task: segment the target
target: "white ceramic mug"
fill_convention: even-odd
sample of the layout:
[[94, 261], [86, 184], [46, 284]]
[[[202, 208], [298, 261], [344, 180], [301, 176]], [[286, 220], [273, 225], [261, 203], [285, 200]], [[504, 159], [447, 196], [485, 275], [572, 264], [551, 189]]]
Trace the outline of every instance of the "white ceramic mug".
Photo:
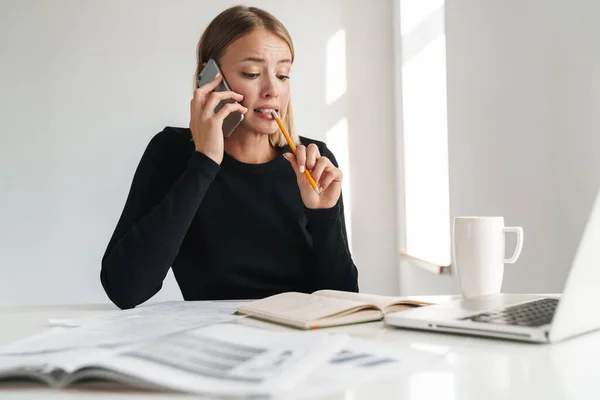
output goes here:
[[[523, 229], [519, 227], [504, 227], [504, 217], [455, 217], [453, 224], [453, 244], [452, 248], [453, 262], [456, 269], [463, 298], [471, 298], [500, 292], [503, 279], [504, 263], [515, 263], [521, 254], [523, 243]], [[513, 232], [517, 234], [517, 242], [514, 254], [509, 259], [505, 258], [505, 232]]]

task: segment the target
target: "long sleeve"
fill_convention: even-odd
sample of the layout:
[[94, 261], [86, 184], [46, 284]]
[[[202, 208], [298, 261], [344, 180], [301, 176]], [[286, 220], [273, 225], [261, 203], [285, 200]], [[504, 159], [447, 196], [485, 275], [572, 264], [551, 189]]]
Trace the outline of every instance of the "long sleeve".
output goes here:
[[[311, 231], [313, 239], [313, 250], [316, 261], [313, 271], [315, 290], [324, 289], [331, 289], [358, 292], [358, 274], [357, 269], [352, 259], [348, 245], [344, 214], [343, 199], [342, 195], [335, 206], [329, 209], [305, 209], [308, 225]], [[328, 157], [337, 168], [338, 165], [334, 156], [324, 145], [320, 150], [321, 154]]]
[[172, 140], [167, 136], [174, 133], [166, 130], [153, 138], [146, 150], [137, 168], [124, 209], [102, 260], [101, 281], [104, 289], [110, 299], [120, 308], [131, 308], [147, 300], [160, 290], [163, 281], [178, 252], [193, 219], [211, 183], [219, 170], [219, 165], [202, 153], [194, 152], [178, 177], [174, 171], [173, 164], [190, 153], [181, 152], [182, 147], [174, 148]]

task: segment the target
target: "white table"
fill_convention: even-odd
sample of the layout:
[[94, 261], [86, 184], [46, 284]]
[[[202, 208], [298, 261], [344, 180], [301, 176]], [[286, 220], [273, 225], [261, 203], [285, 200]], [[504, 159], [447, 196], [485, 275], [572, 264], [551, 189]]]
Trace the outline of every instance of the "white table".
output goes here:
[[[531, 344], [473, 337], [402, 330], [386, 326], [381, 322], [331, 328], [355, 336], [427, 349], [440, 354], [430, 364], [416, 368], [408, 373], [381, 381], [364, 383], [324, 398], [346, 400], [399, 398], [411, 400], [464, 399], [484, 400], [509, 399], [600, 399], [600, 332], [585, 335], [552, 345]], [[85, 305], [23, 307], [0, 308], [0, 345], [40, 332], [48, 328], [48, 319], [53, 318], [74, 318], [99, 315], [115, 312], [116, 308], [109, 304], [90, 304]], [[188, 396], [173, 394], [156, 394], [145, 392], [111, 393], [60, 391], [49, 389], [25, 389], [21, 390], [0, 390], [0, 399], [28, 399], [39, 398], [50, 399], [101, 398], [138, 399], [142, 398], [161, 399], [180, 399]], [[251, 319], [242, 319], [241, 323], [272, 329], [288, 329], [283, 327]]]

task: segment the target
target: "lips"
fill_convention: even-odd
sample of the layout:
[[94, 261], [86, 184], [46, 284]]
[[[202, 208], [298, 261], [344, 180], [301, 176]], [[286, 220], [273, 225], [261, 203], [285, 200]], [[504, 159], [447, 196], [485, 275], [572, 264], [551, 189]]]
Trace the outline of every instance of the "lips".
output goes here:
[[277, 112], [279, 111], [277, 108], [273, 107], [260, 107], [253, 110], [258, 114], [259, 117], [269, 120], [273, 120], [274, 118], [272, 114], [273, 110]]
[[258, 108], [254, 109], [255, 112], [259, 112], [267, 114], [271, 114], [272, 109], [273, 110], [278, 112], [279, 110], [276, 108], [260, 107], [262, 108]]

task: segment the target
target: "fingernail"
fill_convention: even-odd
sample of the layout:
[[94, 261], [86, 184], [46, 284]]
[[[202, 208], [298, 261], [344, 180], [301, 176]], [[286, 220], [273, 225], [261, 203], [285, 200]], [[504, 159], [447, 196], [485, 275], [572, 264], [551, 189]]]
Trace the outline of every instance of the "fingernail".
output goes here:
[[219, 73], [217, 73], [215, 77], [216, 80], [218, 78], [222, 75]]
[[302, 173], [304, 172], [305, 168], [304, 166], [300, 166], [299, 168], [299, 172]]

